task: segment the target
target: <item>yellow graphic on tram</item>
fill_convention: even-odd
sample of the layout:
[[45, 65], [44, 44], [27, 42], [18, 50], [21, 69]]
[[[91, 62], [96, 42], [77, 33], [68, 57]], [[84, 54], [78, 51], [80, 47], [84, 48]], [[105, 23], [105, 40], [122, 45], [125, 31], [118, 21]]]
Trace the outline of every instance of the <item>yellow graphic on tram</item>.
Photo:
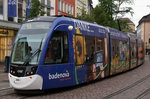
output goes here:
[[85, 54], [86, 56], [86, 49], [85, 44], [86, 46], [85, 39], [82, 35], [82, 34], [78, 28], [77, 27], [76, 33], [77, 34], [73, 36], [73, 45], [75, 56], [74, 54], [74, 59], [76, 63], [76, 64], [81, 65], [77, 67], [80, 68], [84, 63], [86, 59]]

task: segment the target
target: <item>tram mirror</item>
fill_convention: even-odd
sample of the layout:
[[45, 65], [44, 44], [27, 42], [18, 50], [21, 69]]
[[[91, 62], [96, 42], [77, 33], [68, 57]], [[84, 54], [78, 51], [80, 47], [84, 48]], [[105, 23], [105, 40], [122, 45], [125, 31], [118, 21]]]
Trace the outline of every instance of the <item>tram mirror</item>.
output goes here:
[[73, 30], [73, 26], [68, 26], [68, 30], [72, 31]]

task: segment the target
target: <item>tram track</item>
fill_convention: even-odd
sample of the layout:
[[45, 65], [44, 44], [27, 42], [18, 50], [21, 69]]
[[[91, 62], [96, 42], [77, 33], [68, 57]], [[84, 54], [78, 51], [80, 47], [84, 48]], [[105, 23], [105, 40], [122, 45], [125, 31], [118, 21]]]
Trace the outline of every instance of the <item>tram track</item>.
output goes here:
[[135, 98], [136, 99], [142, 99], [142, 98], [150, 93], [150, 88], [149, 88]]
[[[137, 81], [126, 87], [119, 90], [104, 97], [103, 99], [110, 99], [110, 98], [118, 95], [124, 92], [125, 91], [130, 89], [141, 83], [149, 78], [150, 78], [150, 74], [146, 76]], [[135, 99], [142, 99], [139, 97], [143, 97], [149, 93], [150, 93], [150, 88], [146, 90]]]
[[0, 88], [0, 92], [6, 90], [12, 89], [14, 88], [8, 87], [4, 88]]
[[5, 95], [0, 95], [1, 98], [5, 96], [16, 94], [15, 92], [10, 92], [12, 93], [3, 94]]
[[5, 83], [10, 81], [8, 80], [4, 80], [0, 81], [0, 83]]
[[7, 88], [0, 88], [0, 98], [3, 99], [1, 98], [7, 96], [11, 95], [16, 94], [14, 91], [10, 91], [14, 89], [10, 87], [5, 87]]

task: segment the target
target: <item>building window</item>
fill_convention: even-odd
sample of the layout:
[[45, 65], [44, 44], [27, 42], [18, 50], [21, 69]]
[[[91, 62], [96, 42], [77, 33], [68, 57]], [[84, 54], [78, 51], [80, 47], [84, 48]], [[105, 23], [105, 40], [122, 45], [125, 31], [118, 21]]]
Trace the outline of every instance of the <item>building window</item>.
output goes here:
[[0, 14], [3, 14], [3, 0], [0, 0]]
[[64, 6], [64, 2], [62, 2], [62, 9], [63, 13], [65, 9]]
[[70, 12], [70, 7], [72, 6], [68, 5], [68, 11], [69, 9], [68, 14], [70, 14], [71, 10]]
[[150, 37], [149, 39], [149, 44], [150, 42]]
[[45, 0], [41, 0], [41, 3], [44, 4], [45, 4]]
[[68, 13], [68, 4], [66, 2], [65, 7], [66, 11], [65, 9], [66, 13]]
[[8, 21], [13, 21], [13, 17], [8, 17]]
[[47, 16], [50, 16], [50, 8], [47, 8]]
[[18, 18], [18, 23], [22, 23], [22, 21], [23, 23], [22, 18]]
[[73, 6], [71, 6], [71, 13], [73, 16]]
[[65, 12], [65, 2], [63, 5], [64, 7], [63, 12]]
[[23, 12], [23, 1], [22, 0], [18, 0], [18, 17], [21, 18], [22, 18]]
[[47, 5], [50, 6], [51, 6], [51, 4], [50, 0], [47, 0]]
[[61, 2], [62, 1], [58, 0], [58, 10], [61, 11]]

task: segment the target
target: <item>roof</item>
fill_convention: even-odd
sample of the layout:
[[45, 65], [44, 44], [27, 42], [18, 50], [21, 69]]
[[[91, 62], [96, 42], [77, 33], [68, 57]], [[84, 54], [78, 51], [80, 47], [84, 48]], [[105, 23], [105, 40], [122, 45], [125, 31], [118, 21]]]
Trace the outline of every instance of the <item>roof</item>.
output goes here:
[[129, 18], [120, 18], [120, 20], [124, 21], [128, 21], [126, 22], [134, 24]]
[[139, 25], [140, 24], [144, 22], [150, 22], [150, 14], [147, 15], [142, 17], [143, 18], [139, 21]]

